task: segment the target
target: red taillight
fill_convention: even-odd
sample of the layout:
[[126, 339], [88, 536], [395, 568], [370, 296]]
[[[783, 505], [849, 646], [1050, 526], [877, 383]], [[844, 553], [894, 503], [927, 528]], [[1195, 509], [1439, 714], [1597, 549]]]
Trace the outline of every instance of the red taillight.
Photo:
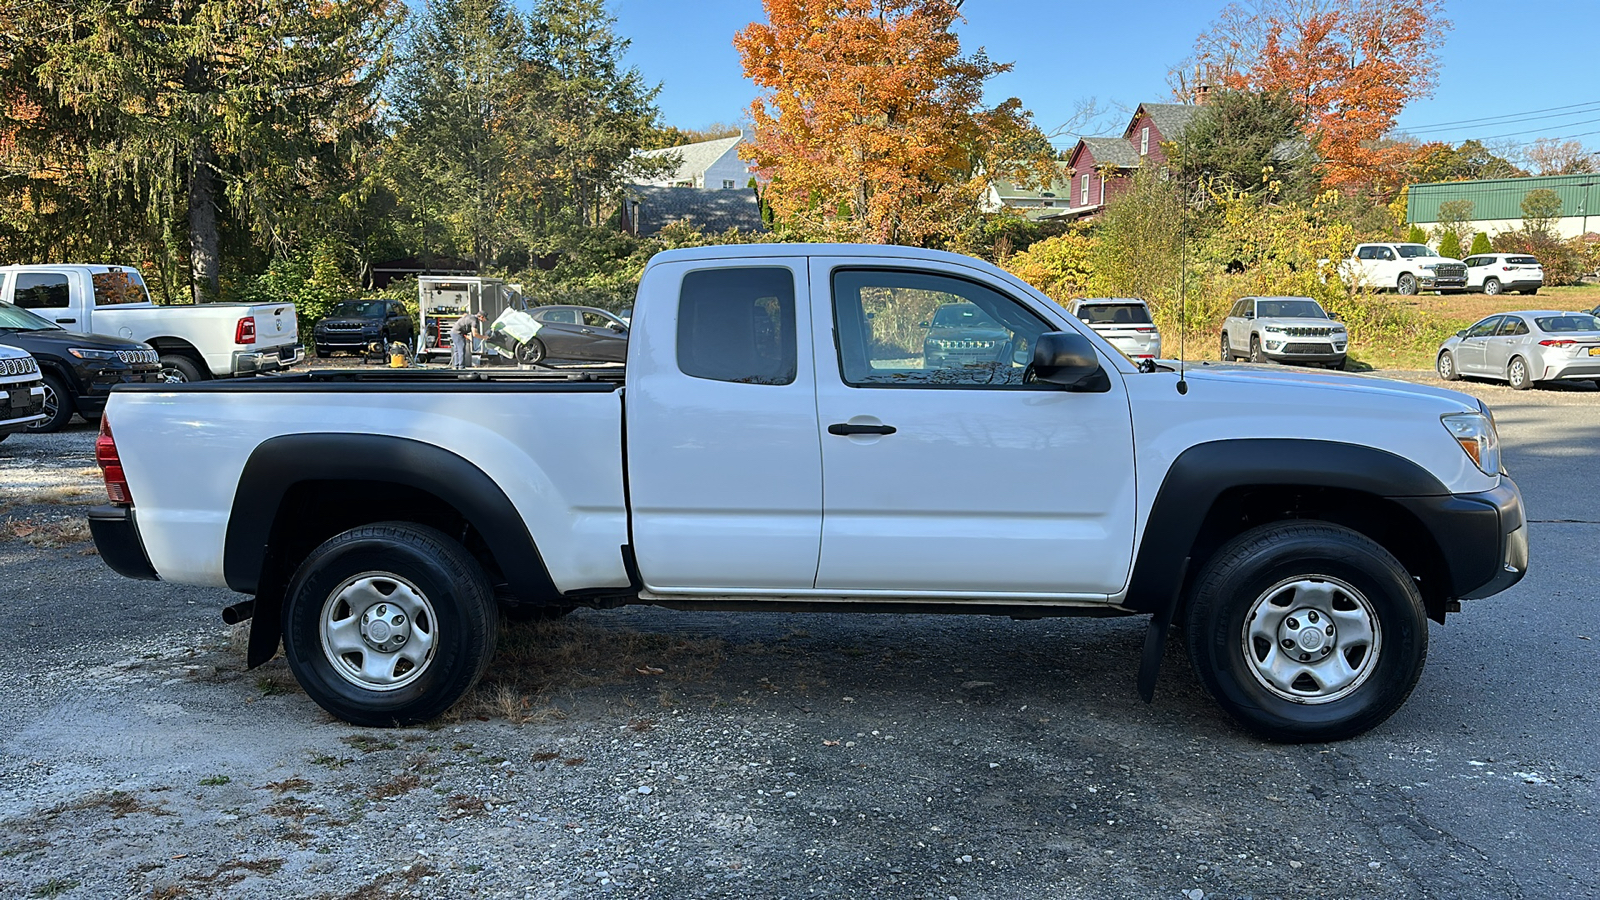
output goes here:
[[1573, 340], [1543, 340], [1539, 342], [1541, 346], [1552, 347], [1567, 347], [1574, 346], [1577, 342]]
[[1134, 330], [1138, 333], [1145, 334], [1153, 333], [1157, 330], [1153, 327], [1139, 327]]
[[132, 506], [133, 502], [115, 442], [109, 426], [109, 418], [102, 415], [100, 432], [96, 440], [95, 451], [96, 462], [102, 471], [108, 496], [113, 505]]
[[1502, 265], [1502, 271], [1506, 271], [1508, 272], [1513, 270], [1513, 267], [1508, 265]]
[[253, 344], [256, 340], [256, 326], [255, 317], [242, 317], [237, 323], [235, 340], [236, 344]]

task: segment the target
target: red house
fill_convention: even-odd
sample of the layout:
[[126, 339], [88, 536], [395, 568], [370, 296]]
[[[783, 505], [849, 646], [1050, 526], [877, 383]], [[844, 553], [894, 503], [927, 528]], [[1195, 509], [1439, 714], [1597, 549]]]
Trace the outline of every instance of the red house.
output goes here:
[[1093, 215], [1127, 186], [1127, 178], [1138, 168], [1147, 164], [1164, 169], [1169, 159], [1161, 144], [1177, 141], [1199, 109], [1197, 105], [1143, 103], [1137, 108], [1121, 137], [1082, 137], [1070, 153], [1068, 161], [1073, 187], [1069, 197], [1069, 205], [1059, 218], [1077, 219]]

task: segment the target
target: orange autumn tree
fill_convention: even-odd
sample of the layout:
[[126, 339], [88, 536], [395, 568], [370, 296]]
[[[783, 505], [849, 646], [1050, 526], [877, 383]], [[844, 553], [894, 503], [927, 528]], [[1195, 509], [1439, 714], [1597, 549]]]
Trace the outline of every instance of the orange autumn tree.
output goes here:
[[1413, 151], [1409, 146], [1381, 140], [1410, 100], [1428, 96], [1434, 87], [1438, 47], [1451, 24], [1443, 15], [1444, 0], [1262, 0], [1248, 7], [1232, 3], [1199, 39], [1196, 48], [1201, 67], [1227, 86], [1237, 89], [1286, 92], [1304, 112], [1304, 128], [1324, 161], [1325, 181], [1329, 186], [1352, 187], [1391, 180]]
[[768, 22], [751, 24], [734, 38], [746, 74], [763, 91], [751, 107], [755, 135], [740, 151], [769, 183], [763, 195], [783, 224], [801, 236], [916, 245], [938, 244], [952, 237], [965, 219], [974, 216], [990, 176], [1037, 182], [1052, 175], [1047, 143], [1029, 140], [1037, 134], [1015, 97], [988, 109], [981, 104], [984, 82], [1011, 67], [990, 61], [982, 50], [965, 57], [951, 28], [958, 12], [949, 0], [763, 0]]

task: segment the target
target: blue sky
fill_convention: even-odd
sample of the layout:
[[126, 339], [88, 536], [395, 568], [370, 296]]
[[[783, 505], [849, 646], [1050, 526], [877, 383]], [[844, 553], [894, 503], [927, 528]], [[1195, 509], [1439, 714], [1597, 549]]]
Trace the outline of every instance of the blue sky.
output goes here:
[[[1453, 140], [1509, 135], [1506, 140], [1529, 142], [1536, 138], [1578, 136], [1591, 148], [1600, 148], [1600, 125], [1600, 83], [1593, 66], [1593, 39], [1600, 30], [1600, 3], [1595, 0], [1447, 0], [1448, 17], [1454, 22], [1440, 53], [1441, 68], [1433, 97], [1412, 103], [1398, 124], [1425, 139]], [[1070, 120], [1081, 102], [1093, 99], [1105, 107], [1130, 109], [1143, 100], [1168, 101], [1167, 69], [1191, 54], [1194, 39], [1224, 5], [1223, 0], [1126, 0], [1108, 3], [1055, 0], [967, 0], [960, 32], [965, 48], [985, 47], [992, 59], [1014, 63], [1014, 71], [991, 81], [990, 100], [1018, 96], [1047, 133]], [[667, 123], [690, 128], [738, 120], [755, 94], [752, 84], [743, 78], [731, 35], [763, 15], [761, 0], [611, 0], [619, 31], [634, 41], [628, 59], [651, 81], [663, 84], [659, 102]], [[1435, 125], [1588, 103], [1590, 107], [1507, 124]], [[1098, 130], [1121, 130], [1120, 113], [1113, 113]]]

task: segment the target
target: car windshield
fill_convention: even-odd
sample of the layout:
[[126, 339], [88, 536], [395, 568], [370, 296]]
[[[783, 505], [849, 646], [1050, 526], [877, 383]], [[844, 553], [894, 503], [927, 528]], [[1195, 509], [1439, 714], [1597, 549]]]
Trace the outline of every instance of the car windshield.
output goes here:
[[1405, 258], [1436, 257], [1439, 255], [1425, 245], [1419, 244], [1403, 244], [1398, 246], [1398, 251], [1401, 257]]
[[26, 310], [5, 302], [0, 302], [0, 331], [30, 331], [59, 330], [59, 326]]
[[1600, 319], [1588, 314], [1565, 314], [1567, 315], [1539, 317], [1534, 320], [1541, 331], [1549, 333], [1580, 332], [1591, 332], [1600, 331]]
[[380, 301], [347, 301], [337, 304], [330, 316], [345, 317], [358, 317], [363, 318], [380, 317], [384, 315], [384, 303]]
[[1083, 304], [1076, 313], [1081, 320], [1092, 325], [1121, 324], [1150, 324], [1152, 320], [1148, 308], [1142, 303], [1101, 303]]
[[972, 327], [997, 329], [1001, 327], [974, 303], [945, 304], [937, 310], [932, 321], [932, 327], [937, 328]]
[[1272, 299], [1257, 299], [1257, 317], [1262, 318], [1315, 318], [1324, 319], [1328, 316], [1316, 301], [1302, 298]]

